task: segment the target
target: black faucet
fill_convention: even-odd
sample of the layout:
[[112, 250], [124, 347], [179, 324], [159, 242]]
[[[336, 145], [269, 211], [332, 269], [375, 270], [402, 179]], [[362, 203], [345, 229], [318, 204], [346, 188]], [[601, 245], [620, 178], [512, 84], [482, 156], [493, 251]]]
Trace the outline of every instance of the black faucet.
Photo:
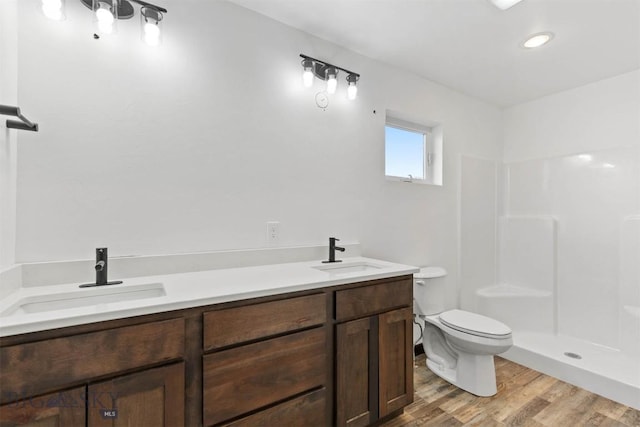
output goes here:
[[96, 262], [95, 266], [96, 274], [96, 282], [94, 283], [84, 284], [80, 285], [81, 288], [90, 287], [120, 284], [124, 282], [120, 281], [108, 281], [108, 248], [96, 248]]
[[329, 238], [329, 259], [321, 262], [326, 263], [342, 262], [342, 260], [336, 260], [335, 257], [335, 252], [336, 250], [341, 252], [345, 252], [345, 248], [336, 246], [335, 242], [340, 240], [339, 239], [332, 237]]

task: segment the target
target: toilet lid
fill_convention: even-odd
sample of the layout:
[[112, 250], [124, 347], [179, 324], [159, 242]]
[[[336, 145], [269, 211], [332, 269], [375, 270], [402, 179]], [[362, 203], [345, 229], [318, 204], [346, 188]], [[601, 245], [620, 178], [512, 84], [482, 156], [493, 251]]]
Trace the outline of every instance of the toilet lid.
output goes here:
[[511, 329], [506, 325], [494, 319], [477, 314], [455, 309], [444, 312], [439, 315], [440, 321], [445, 325], [456, 330], [478, 336], [493, 338], [503, 338], [511, 335]]

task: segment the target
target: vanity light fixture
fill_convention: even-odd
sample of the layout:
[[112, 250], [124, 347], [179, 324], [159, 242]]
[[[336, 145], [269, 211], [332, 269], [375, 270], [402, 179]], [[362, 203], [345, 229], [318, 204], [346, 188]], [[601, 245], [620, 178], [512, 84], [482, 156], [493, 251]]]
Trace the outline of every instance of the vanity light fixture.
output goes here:
[[[163, 19], [163, 14], [168, 12], [165, 8], [151, 4], [141, 0], [80, 0], [83, 5], [95, 12], [95, 20], [97, 27], [97, 31], [102, 34], [110, 34], [115, 32], [115, 26], [118, 20], [130, 19], [134, 14], [133, 2], [142, 6], [140, 11], [141, 19], [141, 37], [148, 45], [155, 46], [161, 43], [161, 23]], [[52, 2], [57, 0], [43, 0], [43, 6], [45, 1]]]
[[528, 36], [526, 40], [520, 45], [523, 47], [529, 49], [537, 48], [547, 43], [553, 39], [554, 35], [552, 32], [543, 32], [534, 34]]
[[335, 94], [337, 87], [337, 78], [340, 71], [347, 74], [346, 80], [348, 81], [347, 96], [349, 100], [354, 100], [357, 95], [357, 82], [360, 76], [359, 74], [337, 66], [302, 54], [299, 56], [303, 58], [301, 63], [303, 68], [303, 73], [302, 77], [304, 87], [312, 87], [314, 76], [327, 82], [326, 91], [329, 94]]

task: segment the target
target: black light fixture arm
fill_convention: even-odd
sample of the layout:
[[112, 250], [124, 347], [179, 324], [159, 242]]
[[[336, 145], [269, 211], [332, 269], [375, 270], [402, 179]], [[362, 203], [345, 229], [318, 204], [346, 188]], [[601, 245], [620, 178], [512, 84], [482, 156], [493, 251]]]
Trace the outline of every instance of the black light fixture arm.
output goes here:
[[317, 77], [323, 80], [327, 80], [326, 70], [330, 68], [334, 68], [337, 70], [343, 71], [349, 75], [356, 76], [356, 79], [360, 77], [359, 74], [352, 71], [346, 69], [312, 57], [300, 53], [300, 57], [306, 60], [309, 60], [313, 62], [313, 71], [316, 76]]
[[[136, 3], [144, 7], [150, 8], [162, 13], [167, 13], [167, 10], [165, 8], [140, 0], [104, 0], [113, 6], [113, 2], [117, 2], [116, 4], [118, 12], [117, 17], [119, 19], [128, 19], [132, 17], [134, 13], [134, 9], [131, 3]], [[88, 8], [93, 10], [94, 6], [93, 0], [79, 0]]]
[[7, 119], [6, 124], [7, 128], [19, 129], [24, 130], [33, 131], [38, 132], [38, 124], [32, 122], [21, 114], [20, 108], [15, 106], [0, 105], [0, 114], [17, 117], [22, 121], [11, 120]]
[[139, 0], [128, 0], [130, 1], [138, 4], [142, 6], [152, 8], [158, 11], [163, 13], [167, 13], [167, 11], [166, 9], [147, 2]]

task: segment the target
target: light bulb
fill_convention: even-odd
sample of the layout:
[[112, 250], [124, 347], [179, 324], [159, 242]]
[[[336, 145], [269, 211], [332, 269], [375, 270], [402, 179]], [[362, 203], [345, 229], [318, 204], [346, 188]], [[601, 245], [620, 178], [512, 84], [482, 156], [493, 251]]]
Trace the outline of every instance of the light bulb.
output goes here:
[[303, 81], [303, 85], [308, 88], [312, 86], [313, 84], [313, 76], [314, 78], [313, 72], [309, 69], [305, 69], [303, 72], [303, 77], [302, 75]]
[[99, 22], [106, 24], [112, 24], [114, 21], [114, 17], [110, 10], [102, 7], [96, 11], [96, 16]]
[[353, 100], [356, 98], [357, 94], [357, 82], [359, 78], [359, 75], [352, 73], [347, 76], [348, 87], [347, 88], [347, 96], [348, 100]]
[[337, 80], [335, 75], [330, 75], [327, 81], [327, 93], [332, 94], [336, 93], [337, 84]]
[[150, 6], [143, 6], [140, 10], [141, 30], [140, 35], [143, 42], [149, 46], [159, 46], [162, 42], [162, 32], [161, 23], [164, 15], [158, 10]]
[[42, 0], [42, 10], [45, 16], [50, 19], [55, 20], [61, 20], [63, 15], [62, 14], [62, 0]]
[[350, 100], [355, 100], [357, 96], [357, 87], [355, 83], [356, 82], [352, 83], [349, 83], [349, 85], [347, 89], [347, 98]]
[[144, 24], [144, 38], [146, 43], [151, 46], [158, 46], [160, 39], [160, 29], [157, 24], [149, 23]]
[[96, 16], [98, 23], [99, 31], [103, 33], [108, 34], [112, 33], [113, 29], [113, 24], [115, 20], [114, 16], [109, 9], [102, 6], [96, 11]]
[[313, 85], [313, 80], [314, 76], [313, 72], [314, 62], [308, 58], [304, 58], [302, 62], [303, 70], [302, 78], [303, 82], [303, 86], [308, 88]]
[[337, 77], [338, 71], [332, 66], [328, 66], [330, 67], [325, 70], [325, 75], [327, 79], [327, 93], [332, 94], [334, 94], [336, 90], [337, 86]]

